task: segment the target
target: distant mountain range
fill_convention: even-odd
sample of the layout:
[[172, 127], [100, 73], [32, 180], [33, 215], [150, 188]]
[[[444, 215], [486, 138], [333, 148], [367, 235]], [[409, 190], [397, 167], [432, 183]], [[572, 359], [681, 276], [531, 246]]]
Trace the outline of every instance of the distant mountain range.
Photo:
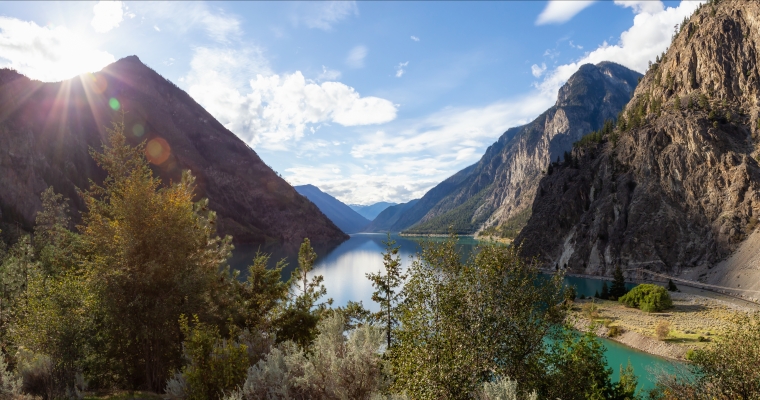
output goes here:
[[357, 233], [362, 231], [371, 221], [361, 215], [345, 204], [328, 194], [323, 192], [314, 185], [308, 184], [294, 187], [296, 191], [307, 198], [317, 206], [325, 216], [333, 222], [345, 233]]
[[419, 198], [405, 203], [395, 205], [387, 208], [378, 215], [364, 230], [366, 232], [397, 232], [398, 230], [393, 228], [398, 225], [398, 220], [402, 217], [419, 202]]
[[5, 235], [20, 229], [31, 231], [37, 213], [41, 208], [40, 193], [49, 186], [69, 198], [76, 222], [84, 206], [76, 188], [87, 189], [90, 180], [101, 183], [105, 175], [90, 157], [89, 150], [101, 148], [112, 121], [120, 120], [124, 111], [124, 121], [129, 140], [133, 145], [145, 140], [158, 152], [150, 157], [154, 171], [166, 185], [180, 179], [182, 170], [190, 170], [197, 178], [197, 196], [209, 198], [209, 207], [218, 213], [217, 228], [220, 235], [231, 234], [236, 243], [258, 245], [278, 243], [296, 245], [306, 236], [316, 243], [339, 243], [348, 237], [312, 203], [298, 193], [262, 161], [253, 150], [216, 120], [185, 92], [146, 66], [134, 55], [113, 63], [97, 73], [84, 75], [62, 82], [46, 83], [32, 80], [10, 69], [0, 69], [0, 207], [0, 227]]
[[460, 171], [430, 190], [418, 201], [403, 207], [381, 213], [367, 229], [372, 230], [404, 231], [413, 234], [446, 234], [451, 226], [459, 234], [471, 234], [489, 229], [499, 234], [506, 233], [516, 234], [529, 218], [538, 183], [552, 161], [563, 158], [583, 135], [601, 128], [606, 120], [613, 120], [629, 100], [641, 75], [616, 63], [603, 62], [596, 65], [585, 64], [560, 88], [557, 103], [529, 124], [507, 130], [485, 153], [479, 162]]
[[364, 217], [371, 221], [375, 219], [378, 215], [388, 207], [396, 205], [398, 203], [384, 202], [379, 202], [369, 205], [349, 205], [352, 209]]

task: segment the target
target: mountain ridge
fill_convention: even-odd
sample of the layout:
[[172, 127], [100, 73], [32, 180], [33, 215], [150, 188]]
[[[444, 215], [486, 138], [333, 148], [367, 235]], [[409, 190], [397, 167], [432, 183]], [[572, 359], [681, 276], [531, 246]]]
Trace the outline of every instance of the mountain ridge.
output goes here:
[[760, 208], [760, 168], [758, 164], [760, 135], [758, 96], [760, 90], [757, 49], [760, 45], [760, 5], [756, 2], [727, 0], [702, 6], [682, 24], [669, 49], [652, 64], [627, 106], [614, 131], [573, 151], [574, 163], [562, 164], [554, 173], [542, 179], [533, 207], [533, 214], [518, 238], [526, 257], [536, 257], [544, 265], [592, 275], [609, 275], [618, 264], [632, 269], [629, 273], [645, 274], [647, 270], [673, 274], [686, 273], [697, 268], [709, 269], [733, 252], [755, 229]]
[[89, 156], [89, 148], [99, 149], [106, 138], [105, 129], [125, 111], [123, 116], [130, 144], [146, 141], [157, 154], [151, 159], [153, 171], [166, 183], [179, 180], [182, 170], [189, 169], [196, 177], [198, 197], [209, 197], [209, 204], [218, 214], [217, 227], [220, 234], [231, 234], [236, 243], [264, 244], [281, 243], [298, 243], [306, 236], [317, 242], [339, 242], [348, 238], [310, 202], [304, 198], [265, 164], [253, 150], [217, 121], [185, 92], [142, 63], [136, 55], [120, 59], [94, 74], [85, 74], [65, 81], [49, 83], [34, 81], [12, 70], [0, 70], [0, 145], [4, 150], [0, 155], [0, 183], [5, 188], [0, 195], [0, 219], [5, 231], [17, 225], [28, 231], [33, 225], [36, 213], [41, 207], [38, 195], [50, 185], [69, 198], [75, 220], [84, 207], [76, 188], [87, 188], [89, 179], [100, 183], [105, 175]]
[[317, 206], [324, 215], [328, 218], [345, 233], [357, 233], [362, 231], [370, 222], [367, 218], [363, 217], [351, 208], [334, 197], [322, 191], [317, 187], [310, 184], [304, 185], [294, 186], [294, 189], [300, 194], [304, 196]]

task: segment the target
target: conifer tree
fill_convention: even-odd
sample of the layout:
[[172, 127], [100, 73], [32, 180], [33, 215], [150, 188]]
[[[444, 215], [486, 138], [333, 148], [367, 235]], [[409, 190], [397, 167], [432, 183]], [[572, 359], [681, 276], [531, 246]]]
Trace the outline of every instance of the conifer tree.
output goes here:
[[600, 294], [600, 298], [605, 300], [609, 298], [609, 291], [608, 286], [606, 280], [603, 284], [602, 289]]
[[619, 265], [617, 265], [613, 276], [613, 282], [610, 288], [609, 293], [610, 297], [616, 299], [624, 296], [627, 292], [625, 285], [625, 279], [622, 270]]
[[392, 338], [392, 332], [397, 324], [397, 306], [403, 297], [400, 288], [407, 276], [401, 272], [401, 261], [398, 255], [400, 246], [395, 246], [396, 242], [392, 240], [389, 233], [386, 240], [382, 242], [386, 247], [383, 257], [383, 267], [384, 271], [375, 273], [367, 273], [366, 275], [375, 289], [371, 299], [380, 305], [380, 311], [375, 314], [375, 319], [384, 325], [388, 348], [391, 348]]

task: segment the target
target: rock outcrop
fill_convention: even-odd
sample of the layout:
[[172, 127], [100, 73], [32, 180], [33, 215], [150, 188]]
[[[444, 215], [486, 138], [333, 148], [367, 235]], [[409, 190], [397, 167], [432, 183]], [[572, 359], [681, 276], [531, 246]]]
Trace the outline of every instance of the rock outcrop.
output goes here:
[[146, 66], [134, 55], [115, 62], [99, 73], [82, 75], [63, 82], [45, 83], [31, 80], [11, 70], [0, 70], [0, 206], [3, 233], [32, 229], [37, 211], [41, 208], [40, 193], [50, 185], [70, 199], [76, 221], [84, 206], [75, 188], [87, 189], [89, 180], [101, 182], [105, 173], [93, 163], [88, 148], [99, 150], [106, 136], [105, 129], [125, 111], [126, 130], [132, 143], [148, 141], [147, 155], [155, 171], [165, 183], [179, 180], [182, 170], [190, 169], [197, 178], [198, 197], [208, 197], [211, 208], [218, 212], [218, 233], [232, 235], [236, 243], [256, 244], [299, 243], [305, 236], [318, 243], [339, 242], [348, 238], [310, 202], [298, 193], [261, 160], [255, 152], [217, 121], [187, 94]]
[[598, 143], [591, 142], [573, 151], [575, 162], [565, 163], [541, 180], [530, 220], [517, 239], [522, 245], [525, 256], [536, 256], [545, 265], [588, 274], [610, 274], [616, 264], [635, 272], [647, 270], [679, 274], [695, 267], [708, 268], [730, 254], [756, 226], [760, 202], [760, 167], [757, 162], [760, 79], [757, 50], [760, 45], [760, 3], [736, 0], [727, 0], [703, 6], [684, 23], [668, 51], [649, 69], [626, 108], [617, 128]]
[[506, 225], [517, 219], [524, 219], [529, 213], [539, 181], [550, 162], [556, 160], [572, 149], [572, 144], [590, 131], [600, 129], [606, 120], [614, 119], [629, 100], [641, 75], [627, 68], [611, 62], [603, 62], [596, 65], [585, 64], [560, 88], [556, 104], [529, 124], [507, 130], [486, 152], [479, 162], [453, 176], [428, 192], [395, 228], [406, 229], [411, 233], [446, 233], [451, 225], [458, 233], [471, 234], [486, 228]]

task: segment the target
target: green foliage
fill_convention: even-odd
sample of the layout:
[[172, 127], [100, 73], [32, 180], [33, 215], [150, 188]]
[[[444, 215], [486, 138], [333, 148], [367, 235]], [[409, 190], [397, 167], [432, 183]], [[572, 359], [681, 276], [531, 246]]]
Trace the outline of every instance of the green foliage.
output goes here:
[[383, 382], [382, 361], [379, 353], [384, 341], [383, 329], [366, 324], [344, 334], [345, 321], [336, 314], [325, 318], [319, 323], [317, 335], [308, 353], [292, 342], [284, 342], [275, 347], [260, 361], [249, 369], [245, 382], [233, 398], [254, 400], [262, 399], [368, 399], [372, 393], [378, 393]]
[[610, 298], [617, 299], [625, 295], [627, 291], [625, 284], [625, 279], [622, 270], [619, 265], [617, 265], [614, 272], [612, 285], [610, 287], [609, 292]]
[[326, 289], [323, 284], [323, 275], [318, 275], [309, 280], [308, 275], [312, 270], [317, 256], [310, 244], [309, 238], [305, 238], [300, 246], [298, 259], [299, 265], [292, 273], [289, 283], [290, 289], [289, 300], [285, 305], [276, 322], [276, 333], [278, 342], [282, 342], [287, 340], [295, 342], [304, 348], [308, 347], [316, 335], [316, 328], [321, 316], [332, 302], [332, 298], [319, 304], [320, 299], [326, 294]]
[[508, 376], [521, 382], [528, 390], [539, 387], [543, 378], [544, 338], [552, 326], [564, 318], [565, 310], [562, 276], [542, 277], [534, 265], [526, 264], [519, 256], [516, 248], [496, 245], [483, 245], [467, 262], [462, 262], [456, 247], [456, 237], [452, 236], [444, 242], [423, 244], [421, 253], [410, 267], [408, 280], [404, 288], [405, 299], [399, 308], [399, 325], [395, 331], [396, 341], [387, 354], [394, 379], [392, 390], [398, 393], [404, 392], [414, 399], [465, 398], [493, 376]]
[[662, 375], [658, 377], [657, 385], [660, 393], [658, 399], [682, 399], [686, 400], [709, 399], [760, 399], [760, 369], [756, 367], [760, 362], [760, 316], [756, 313], [752, 315], [739, 315], [720, 341], [712, 346], [694, 350], [687, 356], [691, 363], [687, 365], [687, 371], [675, 374]]
[[601, 292], [599, 298], [604, 299], [609, 299], [610, 296], [609, 292], [609, 288], [606, 281], [602, 283], [603, 284]]
[[657, 312], [672, 308], [672, 301], [669, 294], [666, 289], [660, 286], [652, 284], [640, 284], [635, 287], [625, 295], [619, 298], [619, 301], [629, 307], [639, 308], [646, 312]]
[[585, 135], [578, 141], [574, 143], [574, 147], [584, 147], [588, 146], [592, 144], [597, 144], [602, 142], [605, 136], [611, 135], [615, 137], [609, 137], [615, 144], [617, 140], [617, 134], [615, 131], [615, 122], [612, 120], [606, 120], [603, 125], [601, 129], [597, 130]]
[[179, 318], [180, 328], [185, 338], [183, 345], [183, 350], [187, 363], [182, 372], [187, 388], [187, 399], [196, 400], [222, 398], [224, 394], [230, 392], [243, 384], [250, 363], [246, 345], [237, 343], [233, 340], [226, 340], [222, 338], [217, 327], [202, 323], [197, 315], [193, 317], [192, 326], [187, 316], [183, 315]]
[[613, 400], [635, 399], [637, 380], [630, 362], [625, 369], [621, 368], [621, 378], [618, 383], [613, 383], [611, 379], [612, 369], [607, 367], [604, 355], [605, 348], [599, 340], [590, 332], [581, 335], [570, 329], [557, 329], [552, 334], [552, 341], [547, 350], [547, 357], [548, 375], [544, 381], [545, 389], [541, 394], [541, 398], [582, 399], [606, 399]]
[[383, 257], [383, 265], [384, 271], [375, 273], [367, 273], [366, 275], [375, 289], [372, 296], [372, 300], [380, 305], [380, 311], [375, 314], [375, 320], [379, 321], [384, 327], [387, 340], [387, 347], [390, 348], [392, 343], [392, 331], [397, 325], [398, 304], [404, 298], [399, 288], [403, 285], [406, 275], [402, 273], [401, 266], [401, 260], [398, 254], [400, 246], [395, 246], [395, 241], [390, 239], [390, 232], [383, 243], [386, 247]]
[[216, 309], [210, 302], [214, 294], [227, 289], [219, 286], [227, 281], [221, 275], [231, 249], [231, 238], [220, 239], [216, 233], [216, 214], [209, 210], [207, 200], [193, 202], [195, 185], [191, 174], [185, 170], [180, 181], [166, 187], [153, 174], [145, 158], [143, 144], [133, 147], [126, 143], [123, 123], [114, 123], [109, 132], [109, 145], [104, 147], [102, 153], [91, 151], [93, 158], [108, 174], [102, 186], [92, 183], [89, 191], [82, 193], [87, 209], [80, 228], [85, 255], [83, 265], [87, 275], [87, 285], [97, 298], [100, 342], [95, 344], [100, 364], [98, 370], [112, 379], [123, 380], [121, 384], [134, 387], [141, 386], [157, 391], [161, 390], [170, 370], [180, 368], [182, 337], [178, 323], [179, 316], [197, 314], [204, 318], [212, 318], [208, 311]]
[[238, 308], [235, 319], [236, 325], [252, 331], [257, 330], [269, 330], [273, 325], [272, 316], [277, 307], [287, 299], [289, 287], [287, 282], [281, 282], [281, 274], [286, 264], [284, 260], [279, 261], [274, 268], [268, 270], [269, 255], [257, 251], [249, 268], [246, 281], [241, 283], [236, 280], [231, 281], [236, 287], [237, 297], [231, 301]]
[[479, 234], [482, 236], [497, 236], [502, 238], [513, 239], [517, 237], [522, 229], [527, 223], [531, 216], [531, 208], [528, 207], [516, 214], [501, 225], [488, 228], [484, 230]]
[[674, 110], [679, 111], [681, 108], [681, 101], [680, 96], [677, 95], [674, 100]]
[[501, 377], [491, 382], [484, 382], [480, 391], [477, 395], [477, 400], [516, 400], [520, 399], [533, 400], [538, 400], [538, 394], [535, 390], [526, 396], [520, 396], [520, 393], [518, 389], [518, 382], [505, 378]]

